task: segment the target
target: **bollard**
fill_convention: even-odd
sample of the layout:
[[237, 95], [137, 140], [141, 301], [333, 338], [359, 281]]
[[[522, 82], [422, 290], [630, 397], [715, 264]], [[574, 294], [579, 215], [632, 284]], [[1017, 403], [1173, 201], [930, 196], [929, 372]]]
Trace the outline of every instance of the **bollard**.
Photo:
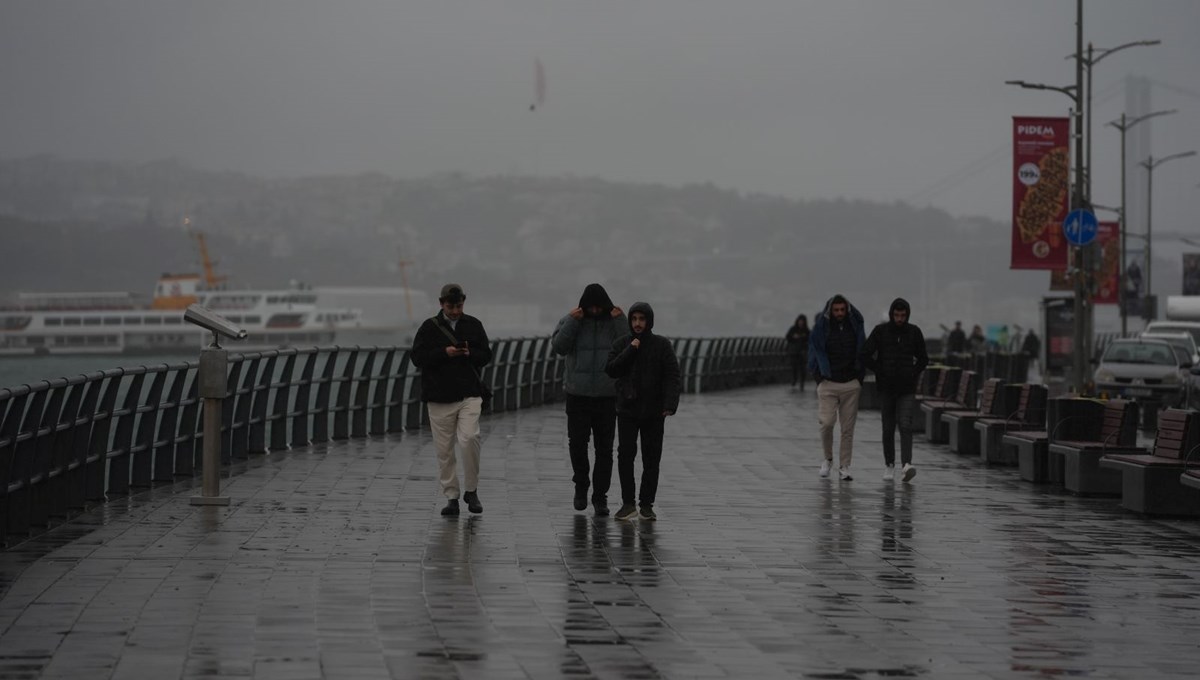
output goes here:
[[230, 321], [197, 304], [188, 306], [183, 317], [186, 321], [212, 332], [212, 343], [201, 351], [198, 373], [198, 395], [203, 401], [202, 495], [191, 497], [191, 505], [221, 506], [230, 504], [230, 497], [220, 495], [220, 483], [222, 404], [228, 390], [228, 362], [227, 351], [219, 345], [219, 336], [223, 334], [231, 338], [242, 339], [248, 335], [246, 331], [233, 325]]

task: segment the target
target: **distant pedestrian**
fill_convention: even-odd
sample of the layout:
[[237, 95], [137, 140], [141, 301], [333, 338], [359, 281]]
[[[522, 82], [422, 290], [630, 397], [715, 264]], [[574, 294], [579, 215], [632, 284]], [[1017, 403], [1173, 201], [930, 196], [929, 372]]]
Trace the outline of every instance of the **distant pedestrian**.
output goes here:
[[878, 324], [867, 339], [862, 351], [863, 363], [876, 374], [876, 386], [881, 408], [883, 449], [885, 466], [884, 481], [895, 480], [895, 438], [897, 424], [900, 431], [902, 478], [906, 483], [916, 475], [916, 469], [912, 464], [913, 424], [916, 408], [916, 381], [929, 362], [924, 336], [920, 328], [910, 322], [911, 307], [903, 298], [896, 298], [890, 306], [889, 321]]
[[982, 353], [987, 351], [987, 339], [980, 325], [975, 325], [968, 339], [968, 348], [971, 353]]
[[1002, 325], [997, 333], [997, 345], [998, 351], [1006, 353], [1011, 352], [1009, 330], [1007, 325]]
[[[678, 407], [681, 390], [679, 363], [670, 341], [652, 332], [655, 312], [647, 302], [636, 302], [629, 309], [630, 334], [615, 341], [610, 351], [605, 371], [616, 380], [618, 417], [618, 470], [622, 495], [622, 506], [614, 517], [619, 520], [630, 520], [640, 516], [642, 520], [656, 520], [654, 506], [658, 484], [666, 417], [674, 415]], [[640, 497], [636, 492], [634, 465], [638, 450], [639, 435], [642, 455], [642, 471]]]
[[466, 296], [459, 284], [445, 284], [440, 293], [441, 312], [421, 324], [414, 338], [411, 355], [413, 364], [421, 370], [422, 398], [427, 404], [428, 416], [438, 460], [440, 486], [448, 502], [440, 513], [445, 516], [459, 516], [460, 489], [455, 450], [456, 442], [462, 453], [465, 492], [461, 495], [471, 513], [481, 513], [483, 509], [477, 493], [481, 450], [479, 422], [484, 392], [480, 370], [493, 359], [489, 340], [481, 321], [463, 312]]
[[948, 353], [961, 353], [965, 352], [967, 339], [961, 321], [955, 321], [954, 329], [950, 332], [947, 341]]
[[[574, 493], [573, 508], [578, 511], [586, 510], [590, 483], [592, 506], [596, 516], [608, 516], [607, 494], [610, 487], [613, 463], [613, 447], [616, 428], [616, 394], [614, 380], [605, 373], [609, 352], [615, 340], [628, 334], [628, 323], [620, 307], [615, 306], [601, 284], [593, 283], [586, 286], [576, 307], [559, 321], [551, 341], [554, 353], [565, 356], [564, 386], [569, 454], [573, 472]], [[594, 437], [595, 461], [589, 478], [588, 440]]]
[[1027, 357], [1029, 362], [1040, 369], [1040, 359], [1041, 341], [1034, 331], [1030, 329], [1025, 336], [1022, 344], [1021, 353]]
[[832, 296], [816, 319], [810, 336], [808, 366], [817, 379], [818, 414], [824, 457], [819, 473], [822, 478], [828, 477], [831, 471], [833, 451], [833, 430], [835, 422], [841, 422], [841, 435], [839, 457], [839, 475], [841, 480], [850, 481], [854, 431], [862, 386], [863, 372], [860, 353], [865, 342], [864, 321], [861, 313], [841, 294]]
[[808, 344], [810, 333], [806, 316], [802, 314], [796, 317], [794, 324], [788, 330], [785, 336], [787, 353], [792, 367], [792, 391], [804, 391], [806, 381]]

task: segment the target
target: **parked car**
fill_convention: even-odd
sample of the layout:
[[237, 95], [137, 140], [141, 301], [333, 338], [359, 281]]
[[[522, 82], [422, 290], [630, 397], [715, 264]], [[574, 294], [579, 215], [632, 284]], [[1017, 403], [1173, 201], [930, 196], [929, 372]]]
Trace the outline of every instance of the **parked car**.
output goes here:
[[1097, 390], [1113, 396], [1155, 402], [1168, 406], [1195, 407], [1200, 401], [1200, 389], [1195, 388], [1200, 371], [1183, 349], [1178, 349], [1166, 339], [1147, 337], [1115, 340], [1109, 344], [1101, 358], [1094, 375]]
[[1195, 342], [1200, 346], [1200, 322], [1196, 321], [1172, 320], [1156, 321], [1149, 323], [1143, 332], [1146, 333], [1163, 333], [1161, 332], [1173, 333], [1186, 332], [1192, 335]]
[[1169, 342], [1178, 349], [1183, 350], [1186, 356], [1190, 357], [1190, 362], [1194, 365], [1200, 364], [1200, 350], [1198, 350], [1195, 338], [1189, 333], [1185, 331], [1171, 331], [1159, 329], [1149, 329], [1141, 333], [1139, 337], [1162, 339]]

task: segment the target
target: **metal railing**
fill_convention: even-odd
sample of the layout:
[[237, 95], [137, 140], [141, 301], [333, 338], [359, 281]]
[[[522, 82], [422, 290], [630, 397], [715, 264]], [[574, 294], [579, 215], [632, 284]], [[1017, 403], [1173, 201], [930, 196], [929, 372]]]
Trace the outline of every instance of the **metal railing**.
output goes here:
[[[94, 503], [200, 474], [202, 445], [202, 400], [197, 397], [197, 361], [113, 369], [0, 390], [0, 538], [25, 536]], [[416, 430], [427, 425], [417, 369], [411, 365], [408, 347], [334, 347], [278, 350], [230, 355], [227, 396], [222, 402], [222, 462], [323, 442]], [[789, 380], [789, 368], [783, 338], [742, 337], [738, 338], [682, 338], [673, 341], [680, 364], [684, 392], [695, 393]], [[499, 413], [562, 400], [564, 358], [552, 352], [549, 336], [495, 340], [493, 360], [482, 373], [493, 392], [492, 412]]]

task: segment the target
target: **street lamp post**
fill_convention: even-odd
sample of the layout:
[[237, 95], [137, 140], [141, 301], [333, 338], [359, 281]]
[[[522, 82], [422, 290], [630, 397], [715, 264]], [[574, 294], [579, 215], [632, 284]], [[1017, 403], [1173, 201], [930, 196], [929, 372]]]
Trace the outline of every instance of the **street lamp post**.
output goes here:
[[[1076, 246], [1070, 251], [1073, 264], [1069, 264], [1069, 270], [1074, 272], [1073, 326], [1072, 383], [1077, 392], [1082, 392], [1087, 379], [1089, 354], [1085, 320], [1085, 304], [1084, 299], [1086, 292], [1083, 270], [1082, 248]], [[1082, 141], [1082, 112], [1080, 92], [1082, 77], [1082, 57], [1077, 62], [1077, 85], [1059, 87], [1019, 80], [1010, 80], [1005, 83], [1028, 89], [1057, 91], [1068, 96], [1073, 103], [1075, 157], [1075, 178], [1071, 201], [1072, 210], [1081, 209], [1086, 205], [1083, 180], [1084, 156]], [[1078, 48], [1082, 49], [1082, 10], [1080, 6], [1080, 31], [1078, 37]]]
[[1121, 203], [1119, 213], [1120, 235], [1120, 247], [1119, 260], [1121, 270], [1119, 280], [1119, 308], [1122, 336], [1127, 333], [1127, 302], [1125, 279], [1128, 223], [1126, 217], [1126, 131], [1143, 121], [1155, 117], [1177, 113], [1175, 109], [1170, 109], [1148, 113], [1129, 120], [1123, 112], [1119, 120], [1108, 123], [1120, 131], [1121, 141]]
[[1192, 150], [1185, 152], [1177, 153], [1156, 160], [1152, 155], [1147, 160], [1139, 163], [1148, 170], [1147, 199], [1146, 249], [1146, 298], [1150, 298], [1152, 291], [1152, 208], [1152, 182], [1154, 169], [1166, 162], [1196, 155], [1196, 151]]
[[[1087, 72], [1086, 93], [1087, 97], [1086, 108], [1086, 190], [1085, 195], [1090, 199], [1092, 195], [1092, 130], [1093, 68], [1099, 61], [1112, 54], [1128, 48], [1139, 46], [1152, 46], [1161, 44], [1161, 40], [1155, 39], [1153, 40], [1140, 40], [1124, 44], [1111, 48], [1103, 48], [1097, 49], [1089, 42], [1087, 49], [1087, 56], [1084, 62]], [[1077, 55], [1068, 55], [1068, 59], [1077, 58]]]

